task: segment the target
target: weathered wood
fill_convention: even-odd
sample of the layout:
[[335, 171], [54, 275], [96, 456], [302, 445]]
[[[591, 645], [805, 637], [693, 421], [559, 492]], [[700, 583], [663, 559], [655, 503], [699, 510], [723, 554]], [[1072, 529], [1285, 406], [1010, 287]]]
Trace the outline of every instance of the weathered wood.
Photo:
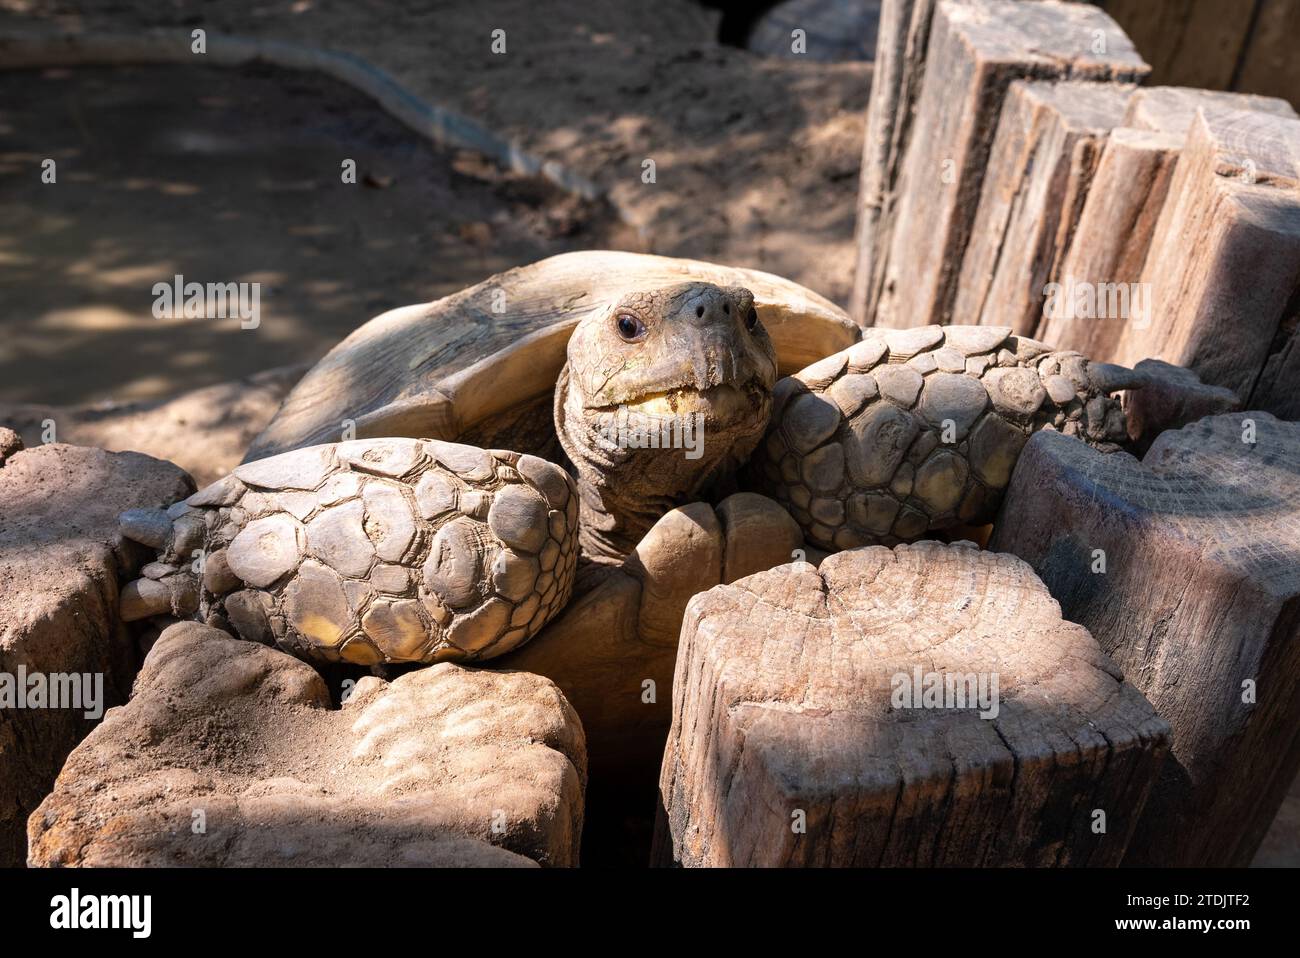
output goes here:
[[1276, 97], [1181, 87], [1160, 86], [1139, 89], [1130, 100], [1123, 123], [1125, 127], [1176, 134], [1184, 138], [1188, 132], [1200, 108], [1247, 110], [1285, 117], [1296, 117], [1295, 111], [1287, 101]]
[[[1135, 311], [1150, 310], [1138, 284], [1156, 224], [1165, 200], [1183, 138], [1175, 134], [1120, 127], [1114, 130], [1105, 146], [1067, 254], [1055, 279], [1064, 290], [1060, 306], [1045, 313], [1038, 329], [1038, 337], [1060, 349], [1072, 349], [1099, 360], [1112, 359], [1126, 324], [1134, 318]], [[1097, 310], [1098, 293], [1106, 307]], [[1108, 308], [1113, 298], [1121, 308]]]
[[309, 445], [339, 440], [348, 420], [354, 425], [354, 438], [405, 436], [454, 440], [478, 424], [553, 390], [563, 364], [569, 335], [582, 317], [610, 308], [627, 292], [695, 281], [744, 286], [754, 294], [757, 311], [773, 340], [782, 374], [788, 374], [853, 343], [859, 332], [843, 311], [813, 291], [770, 273], [691, 260], [614, 251], [584, 251], [562, 254], [496, 275], [441, 300], [392, 310], [360, 326], [307, 373], [286, 398], [275, 418], [251, 445], [245, 460], [257, 459]]
[[941, 1], [935, 10], [926, 62], [943, 68], [926, 70], [898, 181], [897, 206], [890, 235], [880, 239], [888, 254], [880, 266], [882, 278], [874, 325], [899, 327], [950, 322], [962, 258], [969, 240], [996, 125], [1008, 87], [1016, 79], [1063, 79], [1136, 82], [1148, 69], [1126, 37], [1104, 13], [1089, 5], [1051, 2], [1022, 3], [1005, 0]]
[[1239, 0], [1104, 0], [1103, 6], [1125, 30], [1152, 65], [1153, 75], [1159, 82], [1222, 89], [1232, 86], [1237, 64], [1245, 48], [1251, 27], [1251, 4]]
[[[686, 866], [819, 865], [1099, 865], [1119, 862], [1166, 747], [1167, 726], [1100, 651], [1086, 629], [1061, 619], [1058, 607], [1024, 563], [965, 544], [925, 542], [890, 549], [876, 546], [836, 553], [816, 568], [803, 562], [784, 566], [696, 596], [683, 624], [674, 684], [672, 725], [661, 771], [661, 849]], [[991, 693], [979, 704], [915, 708], [900, 695], [920, 672], [937, 678], [977, 680], [963, 691]], [[1105, 814], [1105, 833], [1093, 832], [1097, 809]]]
[[1269, 355], [1252, 390], [1248, 405], [1268, 410], [1286, 420], [1300, 420], [1300, 335], [1297, 331], [1297, 324], [1300, 320], [1300, 297], [1294, 294], [1284, 314]]
[[1009, 88], [990, 153], [971, 237], [963, 259], [953, 314], [959, 322], [1010, 327], [1019, 335], [1035, 336], [1043, 315], [1047, 284], [1057, 279], [1110, 131], [1122, 120], [1133, 86], [1117, 84], [1017, 81]]
[[[1159, 436], [1141, 462], [1123, 454], [1103, 455], [1057, 433], [1036, 434], [1022, 453], [989, 547], [1026, 558], [1061, 603], [1063, 615], [1088, 627], [1104, 649], [1172, 726], [1172, 752], [1133, 839], [1126, 863], [1187, 866], [1248, 865], [1300, 764], [1300, 553], [1300, 424], [1285, 423], [1261, 411], [1214, 416]], [[1257, 699], [1245, 701], [1248, 682]]]
[[1202, 107], [1192, 126], [1170, 186], [1169, 198], [1158, 222], [1141, 280], [1148, 287], [1153, 311], [1149, 324], [1127, 324], [1117, 346], [1118, 360], [1130, 366], [1143, 358], [1157, 358], [1194, 369], [1204, 382], [1233, 389], [1248, 407], [1260, 406], [1253, 395], [1266, 365], [1272, 371], [1260, 395], [1269, 397], [1268, 409], [1283, 412], [1295, 408], [1294, 385], [1276, 380], [1289, 369], [1300, 272], [1300, 120], [1255, 112]]
[[1283, 0], [1261, 0], [1252, 31], [1238, 67], [1234, 83], [1235, 89], [1252, 90], [1287, 98], [1300, 102], [1300, 57], [1296, 56], [1297, 36], [1300, 36], [1300, 4]]
[[859, 325], [870, 326], [879, 292], [881, 240], [891, 234], [901, 160], [911, 133], [915, 104], [924, 74], [926, 52], [935, 0], [882, 0], [860, 176], [855, 235], [856, 261], [848, 312]]
[[[1080, 308], [1057, 309], [1038, 326], [1037, 337], [1061, 349], [1073, 349], [1100, 361], [1113, 359], [1127, 324], [1149, 322], [1150, 290], [1139, 285], [1157, 223], [1164, 206], [1178, 157], [1197, 110], [1202, 106], [1253, 110], [1280, 116], [1295, 116], [1290, 105], [1276, 98], [1170, 87], [1138, 89], [1130, 98], [1122, 126], [1114, 129], [1104, 148], [1069, 250], [1055, 280], [1061, 285], [1067, 306], [1074, 299]], [[1093, 303], [1103, 303], [1108, 308], [1096, 309]]]

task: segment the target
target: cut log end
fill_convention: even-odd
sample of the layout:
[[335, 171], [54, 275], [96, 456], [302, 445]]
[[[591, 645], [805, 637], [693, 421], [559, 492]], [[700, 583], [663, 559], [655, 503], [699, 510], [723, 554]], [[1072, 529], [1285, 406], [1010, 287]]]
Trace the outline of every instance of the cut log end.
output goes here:
[[[1057, 605], [1024, 562], [964, 545], [924, 542], [890, 549], [873, 547], [837, 553], [815, 568], [807, 563], [784, 566], [699, 595], [686, 612], [674, 685], [674, 717], [661, 774], [661, 793], [673, 857], [684, 865], [900, 865], [1117, 864], [1165, 748], [1167, 725], [1117, 671], [1085, 629], [1062, 619]], [[1110, 821], [1104, 835], [1093, 830], [1098, 811]]]

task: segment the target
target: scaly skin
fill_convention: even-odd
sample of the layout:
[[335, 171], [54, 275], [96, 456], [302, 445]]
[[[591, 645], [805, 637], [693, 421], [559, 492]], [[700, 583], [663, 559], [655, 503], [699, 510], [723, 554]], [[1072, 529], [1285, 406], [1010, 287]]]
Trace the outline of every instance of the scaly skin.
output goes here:
[[777, 500], [791, 512], [812, 545], [830, 551], [872, 544], [892, 545], [960, 524], [979, 525], [993, 520], [1023, 444], [1036, 429], [1056, 429], [1099, 447], [1114, 449], [1127, 440], [1125, 417], [1110, 392], [1141, 385], [1143, 375], [1010, 334], [1010, 329], [976, 326], [933, 326], [899, 330], [867, 330], [861, 342], [777, 383], [772, 419], [765, 442], [753, 458], [751, 473], [757, 490]]
[[121, 518], [124, 535], [160, 550], [157, 559], [123, 590], [121, 612], [126, 621], [157, 615], [194, 617], [251, 641], [271, 643], [310, 661], [358, 664], [481, 660], [505, 653], [529, 640], [570, 598], [577, 561], [577, 505], [571, 479], [560, 467], [532, 456], [438, 441], [367, 439], [309, 447], [243, 465], [167, 511], [133, 510]]
[[[556, 387], [555, 416], [558, 436], [577, 473], [580, 505], [579, 531], [583, 554], [593, 561], [617, 562], [626, 557], [660, 517], [674, 507], [698, 499], [747, 460], [767, 426], [777, 368], [774, 348], [755, 311], [750, 291], [697, 282], [627, 295], [608, 313], [582, 321], [569, 341], [566, 364]], [[688, 458], [684, 448], [632, 448], [601, 433], [622, 408], [634, 423], [701, 423], [703, 440], [697, 458]], [[640, 330], [631, 340], [619, 330], [621, 321], [626, 331]]]

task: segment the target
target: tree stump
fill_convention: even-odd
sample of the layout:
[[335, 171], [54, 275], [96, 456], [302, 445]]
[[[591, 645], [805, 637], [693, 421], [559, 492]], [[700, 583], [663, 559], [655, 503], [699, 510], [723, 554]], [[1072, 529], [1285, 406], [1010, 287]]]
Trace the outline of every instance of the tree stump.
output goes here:
[[712, 589], [691, 601], [683, 627], [674, 683], [673, 722], [661, 770], [660, 863], [669, 855], [685, 866], [1112, 865], [1119, 861], [1166, 748], [1167, 727], [1137, 690], [1127, 683], [1084, 628], [1061, 619], [1059, 607], [1026, 565], [1013, 557], [980, 551], [972, 545], [922, 542], [892, 549], [876, 546], [833, 554], [817, 567], [794, 563]]
[[926, 60], [940, 68], [926, 70], [895, 192], [897, 201], [888, 236], [877, 235], [877, 248], [886, 252], [876, 263], [879, 290], [874, 325], [904, 327], [950, 322], [962, 260], [972, 231], [990, 150], [1009, 85], [1016, 79], [1063, 79], [1137, 83], [1149, 70], [1123, 33], [1105, 13], [1087, 4], [994, 0], [940, 1], [933, 14]]
[[1300, 766], [1300, 530], [1300, 424], [1284, 423], [1261, 411], [1218, 415], [1158, 436], [1141, 462], [1124, 454], [1104, 455], [1057, 433], [1036, 434], [1021, 454], [989, 546], [1028, 560], [1061, 604], [1066, 617], [1085, 625], [1172, 727], [1172, 752], [1133, 839], [1127, 863], [1187, 866], [1248, 865]]

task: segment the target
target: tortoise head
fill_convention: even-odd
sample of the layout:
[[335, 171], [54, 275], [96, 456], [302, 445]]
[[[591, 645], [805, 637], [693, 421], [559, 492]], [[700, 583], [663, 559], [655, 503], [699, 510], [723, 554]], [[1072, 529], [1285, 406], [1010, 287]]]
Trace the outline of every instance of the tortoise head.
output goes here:
[[594, 315], [579, 324], [568, 344], [570, 386], [581, 395], [586, 410], [608, 412], [622, 408], [653, 415], [704, 413], [715, 427], [761, 415], [765, 420], [776, 377], [776, 360], [772, 342], [759, 319], [752, 294], [745, 289], [695, 282], [625, 295], [607, 313]]
[[776, 353], [747, 289], [694, 282], [626, 294], [609, 310], [583, 319], [572, 335], [556, 401], [556, 432], [579, 473], [583, 540], [587, 554], [624, 555], [668, 508], [694, 500], [745, 461], [766, 429], [777, 372]]

